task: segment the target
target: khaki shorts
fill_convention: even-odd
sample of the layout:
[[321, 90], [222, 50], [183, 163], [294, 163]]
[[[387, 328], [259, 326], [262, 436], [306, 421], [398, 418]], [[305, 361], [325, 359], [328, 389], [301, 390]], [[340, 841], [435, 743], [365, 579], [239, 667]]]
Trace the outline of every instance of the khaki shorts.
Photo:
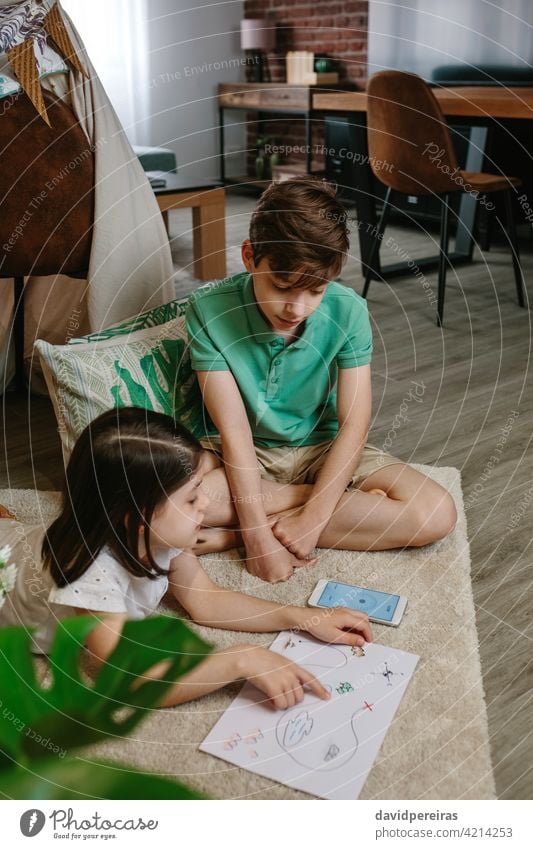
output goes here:
[[[254, 446], [262, 478], [288, 484], [313, 484], [324, 462], [333, 441], [328, 441], [314, 445], [295, 447], [270, 447]], [[364, 448], [358, 465], [353, 475], [349, 486], [356, 488], [360, 486], [366, 478], [384, 467], [404, 462], [378, 448], [367, 444]], [[203, 447], [217, 455], [221, 459], [221, 443], [219, 437], [208, 437], [200, 440]]]

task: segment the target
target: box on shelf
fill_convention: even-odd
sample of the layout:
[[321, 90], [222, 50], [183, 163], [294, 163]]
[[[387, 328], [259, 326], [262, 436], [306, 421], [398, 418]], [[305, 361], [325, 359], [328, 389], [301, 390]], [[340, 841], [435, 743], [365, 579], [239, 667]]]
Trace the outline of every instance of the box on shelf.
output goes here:
[[310, 74], [314, 72], [314, 53], [309, 51], [289, 51], [286, 55], [286, 75], [287, 83], [296, 85], [303, 84], [303, 78], [305, 74]]
[[339, 80], [339, 72], [331, 71], [318, 72], [314, 70], [315, 60], [315, 54], [310, 51], [289, 51], [286, 55], [286, 79], [288, 84], [295, 85], [305, 85], [336, 84]]

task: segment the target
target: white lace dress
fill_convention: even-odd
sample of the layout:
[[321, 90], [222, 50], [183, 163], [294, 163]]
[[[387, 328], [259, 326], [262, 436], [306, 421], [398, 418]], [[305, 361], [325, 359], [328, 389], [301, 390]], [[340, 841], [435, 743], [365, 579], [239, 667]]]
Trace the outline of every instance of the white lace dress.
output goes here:
[[[57, 620], [76, 615], [75, 608], [112, 613], [125, 613], [129, 619], [143, 619], [155, 612], [168, 587], [168, 575], [162, 575], [152, 579], [133, 576], [117, 561], [109, 549], [104, 548], [83, 575], [73, 583], [60, 588], [56, 587], [49, 572], [42, 569], [41, 549], [44, 533], [42, 525], [36, 526], [26, 525], [11, 519], [0, 519], [0, 546], [8, 544], [12, 550], [10, 561], [17, 565], [16, 586], [8, 594], [0, 611], [0, 626], [19, 625], [36, 628], [33, 650], [38, 653], [47, 653], [52, 642]], [[171, 559], [182, 553], [177, 548], [156, 556], [158, 565], [168, 571]]]

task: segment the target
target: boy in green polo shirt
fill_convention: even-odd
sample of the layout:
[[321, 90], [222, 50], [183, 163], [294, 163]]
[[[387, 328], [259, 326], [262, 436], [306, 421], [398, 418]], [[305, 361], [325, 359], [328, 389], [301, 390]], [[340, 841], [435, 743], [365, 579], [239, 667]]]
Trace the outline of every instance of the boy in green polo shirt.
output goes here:
[[454, 502], [443, 488], [408, 465], [366, 443], [371, 413], [370, 369], [372, 338], [366, 302], [350, 289], [332, 280], [339, 276], [350, 245], [345, 212], [329, 184], [304, 178], [271, 185], [263, 194], [251, 218], [250, 236], [241, 247], [246, 272], [201, 288], [190, 299], [186, 316], [192, 365], [197, 374], [205, 410], [203, 444], [211, 453], [204, 485], [212, 500], [205, 519], [204, 552], [235, 545], [237, 532], [213, 529], [239, 527], [249, 572], [269, 581], [287, 580], [296, 566], [308, 565], [315, 546], [356, 550], [371, 550], [423, 545], [443, 537], [453, 529], [456, 518]]

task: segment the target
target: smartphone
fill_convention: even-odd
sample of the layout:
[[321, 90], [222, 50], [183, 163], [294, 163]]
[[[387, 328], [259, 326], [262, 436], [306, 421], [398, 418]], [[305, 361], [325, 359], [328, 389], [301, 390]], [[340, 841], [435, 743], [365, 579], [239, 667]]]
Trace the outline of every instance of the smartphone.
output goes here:
[[399, 626], [408, 602], [406, 597], [328, 580], [319, 580], [308, 602], [309, 606], [324, 607], [344, 607], [368, 613], [370, 621], [381, 624], [395, 626]]

